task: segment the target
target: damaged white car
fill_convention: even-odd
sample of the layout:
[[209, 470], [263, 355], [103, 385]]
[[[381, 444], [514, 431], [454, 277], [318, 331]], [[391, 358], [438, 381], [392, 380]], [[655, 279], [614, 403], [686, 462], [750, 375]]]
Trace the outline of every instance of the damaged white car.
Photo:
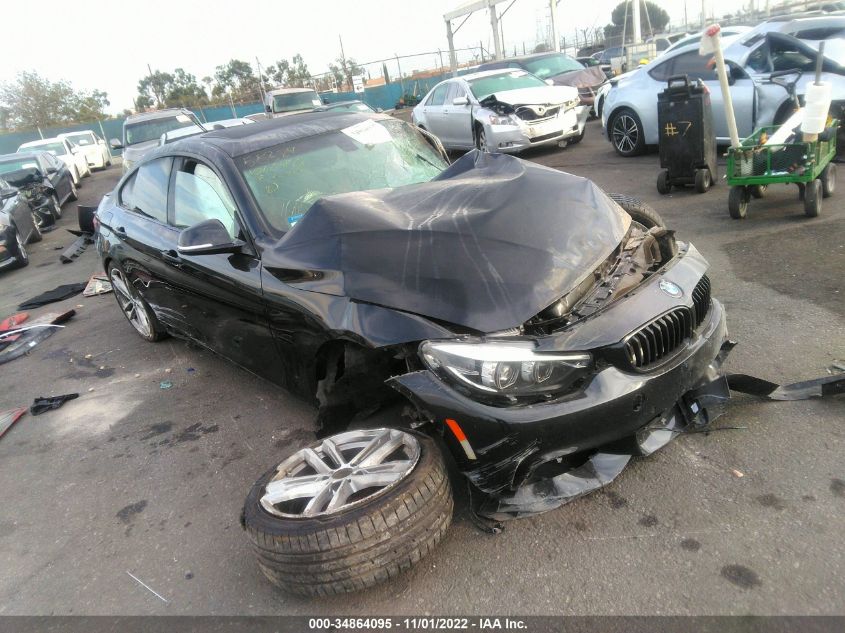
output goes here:
[[580, 105], [577, 88], [567, 86], [553, 86], [522, 70], [505, 69], [474, 73], [442, 82], [434, 87], [412, 111], [412, 121], [415, 125], [437, 136], [445, 148], [459, 150], [476, 148], [492, 152], [518, 152], [529, 147], [566, 142], [571, 145], [583, 139], [589, 107]]

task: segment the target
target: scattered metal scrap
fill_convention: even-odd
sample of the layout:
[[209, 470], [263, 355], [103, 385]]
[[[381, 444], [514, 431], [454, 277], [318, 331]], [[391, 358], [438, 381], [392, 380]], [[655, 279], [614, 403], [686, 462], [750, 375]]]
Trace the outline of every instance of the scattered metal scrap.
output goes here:
[[76, 230], [66, 229], [71, 233], [77, 236], [76, 241], [63, 252], [60, 257], [60, 261], [65, 264], [71, 263], [83, 253], [89, 245], [94, 243], [94, 236], [96, 229], [94, 218], [97, 208], [83, 205], [78, 205], [78, 221], [80, 230]]
[[89, 280], [83, 292], [83, 296], [88, 297], [104, 294], [112, 292], [112, 286], [106, 275], [102, 274], [94, 274]]

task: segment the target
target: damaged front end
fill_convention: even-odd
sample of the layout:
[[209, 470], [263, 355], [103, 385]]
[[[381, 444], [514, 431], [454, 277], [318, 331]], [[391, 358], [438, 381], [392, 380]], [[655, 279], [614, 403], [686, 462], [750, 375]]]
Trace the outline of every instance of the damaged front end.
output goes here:
[[562, 102], [547, 102], [539, 103], [510, 100], [503, 96], [491, 95], [481, 100], [480, 122], [487, 128], [487, 143], [491, 150], [503, 152], [516, 151], [532, 146], [578, 140], [582, 137], [589, 113], [589, 106], [580, 104], [577, 92], [573, 89], [572, 98]]
[[711, 297], [706, 262], [692, 245], [676, 243], [670, 232], [633, 223], [621, 245], [572, 290], [519, 327], [486, 335], [447, 341], [426, 341], [420, 346], [421, 369], [392, 379], [388, 382], [415, 405], [419, 418], [442, 430], [445, 441], [464, 475], [485, 496], [478, 513], [491, 519], [515, 518], [549, 510], [611, 482], [634, 455], [649, 455], [682, 432], [705, 427], [720, 414], [730, 392], [721, 365], [730, 348], [723, 306]]

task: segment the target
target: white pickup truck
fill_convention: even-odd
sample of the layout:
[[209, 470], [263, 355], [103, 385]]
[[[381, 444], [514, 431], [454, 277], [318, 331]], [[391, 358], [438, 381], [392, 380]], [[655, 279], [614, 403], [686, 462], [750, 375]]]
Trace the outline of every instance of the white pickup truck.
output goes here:
[[323, 105], [318, 93], [313, 88], [282, 88], [270, 91], [265, 94], [265, 109], [267, 117], [274, 118], [312, 110], [317, 107]]

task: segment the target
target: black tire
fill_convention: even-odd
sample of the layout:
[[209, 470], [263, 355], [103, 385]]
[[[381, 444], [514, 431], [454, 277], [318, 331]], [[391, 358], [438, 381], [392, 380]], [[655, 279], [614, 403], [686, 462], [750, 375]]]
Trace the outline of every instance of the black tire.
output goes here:
[[704, 168], [702, 169], [697, 169], [695, 173], [695, 190], [699, 193], [706, 193], [709, 189], [712, 183], [709, 169]]
[[580, 143], [583, 139], [585, 135], [586, 131], [586, 125], [578, 136], [567, 139], [566, 138], [568, 145], [572, 145]]
[[72, 179], [71, 181], [71, 191], [68, 197], [69, 202], [70, 201], [77, 201], [78, 199], [78, 193], [77, 188]]
[[608, 135], [617, 153], [624, 157], [632, 157], [643, 153], [646, 148], [641, 120], [634, 111], [628, 108], [622, 108], [613, 114], [608, 123]]
[[61, 205], [57, 197], [54, 193], [51, 197], [52, 208], [51, 209], [51, 213], [54, 219], [56, 220], [60, 219], [62, 214]]
[[8, 229], [8, 230], [12, 231], [14, 239], [10, 241], [8, 248], [13, 257], [15, 263], [10, 266], [10, 268], [21, 268], [27, 266], [29, 263], [29, 257], [23, 240], [17, 228], [13, 226]]
[[275, 467], [256, 482], [246, 499], [242, 520], [260, 569], [273, 584], [291, 593], [308, 596], [323, 596], [364, 589], [396, 577], [430, 552], [443, 537], [451, 522], [453, 501], [449, 480], [440, 450], [430, 437], [415, 434], [421, 449], [417, 464], [405, 478], [381, 494], [337, 514], [310, 518], [284, 518], [270, 514], [259, 503], [265, 487], [276, 471]]
[[476, 147], [479, 151], [486, 152], [490, 151], [486, 141], [486, 134], [482, 125], [478, 125], [476, 129]]
[[818, 217], [821, 210], [823, 194], [823, 186], [821, 180], [815, 178], [812, 182], [806, 183], [804, 201], [804, 209], [806, 217]]
[[[108, 265], [107, 273], [109, 280], [112, 284], [114, 296], [122, 313], [138, 335], [149, 342], [155, 342], [167, 337], [167, 333], [156, 317], [152, 309], [127, 278], [123, 270], [114, 261]], [[133, 308], [138, 311], [137, 321], [133, 321], [134, 311], [130, 317], [130, 310], [123, 304], [123, 299], [128, 297], [131, 301]], [[122, 281], [128, 294], [124, 295], [115, 278]]]
[[822, 171], [820, 175], [820, 179], [822, 183], [822, 187], [823, 197], [826, 198], [830, 197], [835, 193], [836, 179], [836, 165], [831, 161]]
[[635, 221], [649, 229], [655, 227], [666, 227], [666, 223], [657, 211], [649, 205], [636, 198], [622, 194], [616, 193], [607, 193], [608, 197], [621, 206]]
[[757, 199], [763, 199], [767, 190], [767, 185], [753, 185], [749, 187], [751, 197]]
[[659, 172], [657, 180], [657, 191], [662, 195], [666, 195], [670, 193], [672, 186], [670, 182], [669, 183], [668, 170], [663, 169]]
[[750, 194], [744, 186], [732, 186], [729, 192], [728, 205], [730, 216], [734, 219], [745, 219], [747, 216], [747, 210]]

